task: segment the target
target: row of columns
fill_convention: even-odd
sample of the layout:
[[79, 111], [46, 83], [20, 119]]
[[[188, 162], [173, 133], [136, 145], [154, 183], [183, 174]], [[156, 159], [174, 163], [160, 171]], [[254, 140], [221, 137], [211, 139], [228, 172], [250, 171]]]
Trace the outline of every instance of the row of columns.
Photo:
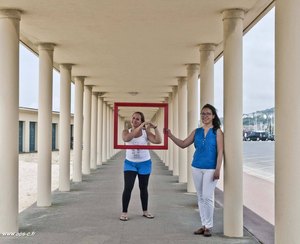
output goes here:
[[[106, 155], [112, 156], [112, 148], [105, 143], [98, 145], [97, 134], [98, 127], [102, 130], [98, 123], [98, 100], [103, 99], [98, 97], [98, 93], [92, 93], [92, 87], [84, 84], [84, 77], [75, 77], [75, 121], [74, 125], [75, 131], [74, 140], [75, 144], [74, 151], [74, 176], [73, 181], [78, 182], [82, 181], [82, 174], [90, 174], [92, 169], [97, 169], [97, 149], [104, 146], [107, 151]], [[40, 62], [40, 89], [39, 112], [39, 130], [44, 133], [39, 133], [38, 142], [38, 177], [37, 206], [51, 206], [51, 146], [51, 137], [47, 134], [51, 133], [51, 122], [52, 100], [52, 79], [53, 57], [54, 45], [50, 44], [39, 44]], [[70, 149], [69, 144], [70, 132], [69, 127], [70, 123], [71, 79], [71, 64], [60, 64], [61, 78], [61, 92], [60, 133], [59, 174], [59, 191], [70, 191]], [[110, 120], [108, 124], [112, 124], [112, 109], [108, 108], [104, 114], [99, 114], [99, 124], [102, 119]], [[112, 132], [110, 127], [106, 139], [112, 136]], [[107, 158], [99, 159], [99, 165], [103, 160], [106, 162]], [[107, 106], [104, 102], [101, 106]], [[113, 145], [109, 142], [108, 145]]]
[[[0, 66], [1, 78], [0, 83], [1, 87], [0, 92], [0, 134], [0, 153], [1, 157], [0, 168], [0, 184], [4, 186], [0, 193], [0, 233], [11, 232], [18, 232], [18, 144], [19, 132], [18, 128], [19, 106], [19, 39], [20, 35], [19, 24], [21, 17], [21, 12], [17, 10], [0, 10]], [[95, 169], [113, 155], [112, 141], [108, 138], [112, 138], [113, 110], [102, 99], [97, 93], [92, 93], [92, 88], [84, 84], [84, 76], [75, 76], [75, 83], [74, 149], [73, 182], [82, 182], [82, 174], [90, 174], [91, 169]], [[39, 61], [39, 97], [38, 120], [38, 164], [37, 187], [37, 206], [45, 207], [51, 205], [51, 174], [52, 152], [51, 148], [52, 142], [52, 112], [53, 56], [55, 45], [51, 43], [38, 43]], [[60, 64], [60, 125], [59, 138], [60, 142], [59, 163], [59, 191], [70, 191], [70, 152], [71, 88], [71, 64]], [[103, 119], [108, 123], [102, 123]]]
[[[223, 12], [224, 46], [224, 140], [225, 152], [224, 164], [226, 164], [224, 172], [224, 234], [228, 236], [239, 237], [243, 236], [243, 169], [242, 146], [242, 125], [243, 101], [242, 96], [243, 92], [242, 87], [242, 46], [244, 10], [227, 10]], [[173, 93], [169, 96], [170, 112], [170, 127], [176, 135], [183, 139], [187, 137], [194, 129], [198, 127], [198, 111], [207, 103], [214, 104], [214, 66], [215, 50], [216, 44], [212, 43], [206, 43], [199, 46], [200, 56], [200, 64], [194, 63], [187, 65], [187, 77], [178, 77], [178, 89], [173, 89]], [[179, 149], [172, 143], [166, 157], [169, 170], [173, 170], [173, 175], [179, 175], [179, 182], [187, 182], [187, 192], [195, 192], [190, 165], [192, 161], [194, 152], [194, 148], [191, 146], [186, 149]], [[178, 97], [181, 105], [178, 113]], [[198, 86], [198, 80], [200, 76], [200, 92]], [[200, 96], [200, 103], [198, 106], [198, 96]]]
[[[300, 122], [299, 97], [298, 93], [300, 86], [298, 80], [300, 75], [299, 66], [300, 50], [299, 46], [300, 36], [294, 24], [298, 22], [300, 17], [298, 11], [300, 4], [297, 0], [286, 1], [276, 0], [275, 48], [275, 101], [276, 123], [275, 162], [275, 243], [298, 243], [298, 235], [300, 212], [297, 208], [300, 204], [300, 194], [298, 190], [300, 179], [297, 175], [300, 169], [298, 161], [298, 144], [299, 132], [292, 126], [286, 126], [287, 118], [291, 117], [294, 123]], [[224, 36], [223, 40], [224, 72], [224, 145], [224, 234], [228, 236], [239, 237], [243, 236], [243, 168], [242, 139], [243, 85], [242, 46], [244, 10], [225, 10], [223, 14], [223, 24]], [[179, 99], [181, 106], [177, 117], [169, 118], [179, 122], [179, 138], [185, 138], [196, 126], [197, 118], [193, 118], [197, 112], [195, 104], [197, 104], [195, 92], [197, 88], [196, 84], [198, 68], [198, 64], [188, 64], [187, 69], [187, 77], [179, 77], [178, 82]], [[207, 103], [213, 104], [214, 98], [213, 94], [214, 86], [213, 65], [215, 44], [202, 44], [200, 48], [200, 108]], [[187, 191], [194, 191], [190, 171], [185, 169], [186, 164], [190, 164], [192, 157], [192, 150], [188, 149], [186, 154], [186, 150], [179, 150], [179, 167], [184, 170], [179, 170], [179, 181], [187, 182]], [[169, 151], [165, 159], [169, 160], [175, 152]], [[182, 87], [187, 80], [187, 99], [185, 96], [186, 88]], [[187, 179], [183, 178], [187, 170]], [[173, 106], [177, 103], [174, 99]], [[185, 128], [189, 128], [186, 134]], [[188, 105], [184, 105], [187, 100]]]

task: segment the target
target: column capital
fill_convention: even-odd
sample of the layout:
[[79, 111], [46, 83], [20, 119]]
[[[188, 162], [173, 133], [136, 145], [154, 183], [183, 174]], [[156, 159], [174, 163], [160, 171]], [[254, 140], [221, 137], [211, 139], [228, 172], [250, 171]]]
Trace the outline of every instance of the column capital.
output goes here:
[[38, 50], [44, 50], [53, 51], [55, 46], [55, 44], [53, 43], [37, 43], [38, 47]]
[[21, 15], [22, 11], [15, 9], [0, 9], [0, 18], [14, 18], [18, 20], [22, 19], [21, 18]]
[[185, 76], [178, 76], [176, 77], [178, 81], [179, 82], [183, 82], [187, 80], [187, 77]]
[[190, 71], [195, 70], [199, 70], [200, 68], [200, 67], [199, 63], [189, 63], [191, 64], [186, 64], [187, 70], [192, 70]]
[[204, 44], [199, 44], [199, 51], [215, 51], [217, 45], [213, 43], [202, 43]]
[[106, 92], [102, 92], [98, 91], [98, 96], [102, 97], [105, 93], [106, 95]]
[[226, 9], [228, 10], [223, 10], [222, 12], [223, 16], [223, 20], [226, 19], [238, 19], [238, 18], [243, 20], [244, 18], [244, 16], [246, 11], [242, 9]]
[[83, 88], [84, 86], [84, 90], [86, 90], [90, 91], [91, 95], [92, 93], [92, 87], [94, 86], [90, 85], [85, 85], [84, 83]]
[[74, 80], [82, 81], [83, 82], [86, 77], [87, 76], [74, 76], [74, 78], [73, 76]]
[[64, 68], [68, 70], [71, 70], [73, 65], [74, 64], [68, 63], [62, 63], [58, 65], [61, 67], [59, 68]]

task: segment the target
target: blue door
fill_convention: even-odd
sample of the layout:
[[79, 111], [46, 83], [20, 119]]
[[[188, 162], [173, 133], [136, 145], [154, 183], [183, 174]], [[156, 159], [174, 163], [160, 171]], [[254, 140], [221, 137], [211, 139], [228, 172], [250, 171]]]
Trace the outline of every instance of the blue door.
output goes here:
[[56, 148], [56, 124], [54, 123], [52, 123], [52, 150], [55, 150]]
[[71, 125], [70, 128], [70, 149], [73, 149], [73, 139], [74, 141], [73, 132], [73, 125]]
[[19, 152], [23, 152], [23, 131], [24, 121], [19, 121]]
[[30, 127], [30, 131], [29, 140], [30, 140], [29, 145], [29, 151], [31, 152], [35, 152], [36, 150], [35, 143], [36, 135], [35, 130], [36, 132], [36, 122], [30, 122], [29, 127]]

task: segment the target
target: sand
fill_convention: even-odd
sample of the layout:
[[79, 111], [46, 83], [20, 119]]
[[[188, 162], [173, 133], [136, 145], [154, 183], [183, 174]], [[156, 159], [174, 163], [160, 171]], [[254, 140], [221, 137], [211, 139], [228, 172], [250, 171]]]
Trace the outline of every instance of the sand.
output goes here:
[[[36, 202], [37, 196], [37, 153], [23, 153], [19, 155], [19, 212], [21, 212]], [[52, 192], [58, 188], [59, 180], [59, 152], [55, 150], [52, 154], [52, 182], [51, 186]], [[72, 178], [72, 168], [73, 154], [71, 151], [71, 155], [70, 162], [71, 160], [70, 171], [70, 178]]]

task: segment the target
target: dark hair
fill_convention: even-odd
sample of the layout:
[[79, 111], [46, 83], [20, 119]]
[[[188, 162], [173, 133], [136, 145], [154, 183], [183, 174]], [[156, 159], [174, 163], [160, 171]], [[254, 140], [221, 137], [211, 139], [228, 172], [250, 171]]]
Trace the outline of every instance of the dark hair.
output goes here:
[[145, 118], [143, 113], [138, 111], [136, 112], [135, 112], [131, 115], [135, 114], [139, 114], [141, 117], [141, 121], [142, 123], [145, 122]]
[[201, 111], [205, 108], [207, 108], [211, 110], [213, 115], [214, 115], [214, 118], [212, 122], [213, 126], [213, 131], [216, 132], [219, 128], [220, 130], [221, 122], [217, 114], [217, 111], [215, 107], [210, 104], [207, 104], [203, 106], [201, 110]]

